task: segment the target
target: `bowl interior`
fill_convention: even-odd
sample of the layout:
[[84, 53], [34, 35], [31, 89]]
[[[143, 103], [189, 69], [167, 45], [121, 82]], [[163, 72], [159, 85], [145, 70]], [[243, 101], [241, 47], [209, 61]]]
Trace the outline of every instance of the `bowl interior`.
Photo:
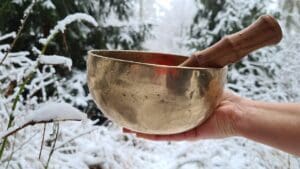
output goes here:
[[135, 62], [140, 64], [144, 64], [153, 65], [151, 64], [166, 66], [177, 66], [183, 62], [189, 57], [185, 56], [171, 54], [161, 53], [150, 52], [132, 51], [122, 50], [118, 51], [108, 50], [92, 50], [91, 52], [90, 50], [90, 55], [106, 58], [108, 59], [112, 59], [125, 62]]

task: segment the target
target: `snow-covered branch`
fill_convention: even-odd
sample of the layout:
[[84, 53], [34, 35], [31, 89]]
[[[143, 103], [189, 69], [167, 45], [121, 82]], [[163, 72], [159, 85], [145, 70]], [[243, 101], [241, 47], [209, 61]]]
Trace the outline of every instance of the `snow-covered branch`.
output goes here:
[[30, 125], [32, 125], [44, 123], [50, 123], [56, 121], [79, 121], [87, 119], [86, 114], [85, 114], [72, 106], [66, 103], [59, 103], [49, 102], [51, 103], [46, 103], [39, 109], [33, 112], [25, 118], [24, 122], [20, 125], [9, 129], [8, 130], [1, 133], [0, 134], [0, 139], [7, 137]]
[[76, 14], [68, 15], [67, 17], [60, 21], [59, 20], [57, 24], [50, 32], [50, 33], [47, 38], [40, 39], [39, 42], [44, 45], [46, 45], [54, 38], [57, 33], [61, 32], [63, 33], [68, 25], [76, 21], [84, 21], [89, 23], [96, 27], [98, 24], [95, 19], [91, 16], [87, 14], [83, 13], [74, 13]]
[[38, 60], [38, 61], [40, 64], [55, 65], [62, 65], [66, 67], [70, 70], [71, 70], [72, 64], [72, 60], [69, 58], [63, 56], [55, 55], [41, 55], [41, 56]]
[[13, 32], [0, 36], [0, 41], [10, 38], [16, 38], [16, 33], [14, 32]]

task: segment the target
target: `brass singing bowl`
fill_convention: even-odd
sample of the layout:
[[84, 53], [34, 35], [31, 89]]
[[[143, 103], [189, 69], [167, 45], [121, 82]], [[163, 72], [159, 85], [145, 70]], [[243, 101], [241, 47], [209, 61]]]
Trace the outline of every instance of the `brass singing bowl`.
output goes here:
[[226, 79], [227, 71], [227, 67], [221, 68], [203, 68], [179, 67], [177, 66], [188, 58], [184, 56], [169, 54], [134, 51], [93, 50], [88, 52], [87, 67], [87, 77], [89, 90], [94, 100], [98, 107], [109, 119], [125, 128], [143, 133], [156, 134], [170, 134], [179, 133], [193, 128], [206, 120], [220, 101]]

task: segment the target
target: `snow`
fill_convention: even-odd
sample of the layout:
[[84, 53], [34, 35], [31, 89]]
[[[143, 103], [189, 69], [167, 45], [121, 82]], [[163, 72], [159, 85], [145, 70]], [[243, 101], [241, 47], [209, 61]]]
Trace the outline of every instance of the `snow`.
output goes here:
[[0, 138], [2, 138], [9, 133], [27, 125], [33, 123], [42, 123], [56, 121], [69, 121], [67, 120], [78, 121], [85, 120], [85, 122], [87, 118], [86, 114], [75, 108], [71, 105], [66, 103], [48, 102], [49, 103], [44, 103], [40, 108], [27, 115], [21, 124], [20, 124], [8, 129], [9, 130], [0, 133]]
[[55, 55], [40, 55], [40, 58], [38, 59], [39, 63], [43, 64], [54, 65], [62, 65], [66, 67], [70, 70], [71, 70], [72, 64], [72, 60], [69, 58], [63, 56]]
[[[73, 74], [72, 78], [68, 79], [61, 79], [61, 81], [57, 81], [55, 82], [55, 86], [57, 89], [58, 94], [60, 97], [60, 101], [66, 100], [70, 100], [70, 103], [73, 105], [86, 107], [89, 100], [91, 100], [91, 97], [88, 97], [88, 96], [83, 87], [86, 83], [86, 78], [87, 80], [86, 73], [81, 71], [75, 70], [73, 70]], [[74, 95], [74, 90], [77, 93], [75, 94]], [[66, 84], [68, 85], [63, 85]]]
[[[39, 44], [40, 43], [44, 45], [46, 45], [48, 41], [47, 39], [49, 38], [43, 38], [39, 40]], [[49, 39], [50, 41], [50, 36]], [[52, 40], [52, 37], [51, 38]]]
[[22, 4], [23, 2], [23, 0], [14, 0], [11, 2], [18, 4]]
[[[25, 9], [23, 14], [24, 16], [24, 18], [29, 15], [29, 14], [32, 10], [32, 9], [35, 4], [37, 0], [32, 0], [28, 7]], [[23, 24], [22, 22], [24, 21], [22, 19], [21, 22]]]
[[0, 50], [5, 50], [3, 51], [10, 49], [10, 45], [6, 44], [4, 45], [0, 45]]
[[16, 33], [14, 32], [13, 32], [3, 35], [0, 36], [0, 41], [10, 38], [15, 38], [16, 37]]
[[[22, 51], [18, 52], [11, 52], [8, 54], [8, 58], [9, 58], [11, 59], [7, 59], [4, 61], [4, 65], [5, 64], [15, 63], [21, 65], [26, 63], [24, 62], [30, 62], [29, 59], [25, 56], [28, 56], [30, 53], [26, 51]], [[2, 59], [5, 55], [5, 53], [0, 53], [0, 59]]]
[[41, 55], [42, 54], [41, 50], [37, 49], [39, 48], [33, 47], [32, 50], [33, 53], [37, 55]]
[[51, 121], [71, 120], [82, 120], [86, 119], [86, 114], [73, 107], [72, 105], [66, 103], [62, 103], [50, 102], [49, 103], [45, 103], [42, 107], [33, 112], [27, 116], [26, 115], [25, 122], [23, 123], [32, 122]]
[[42, 5], [47, 9], [56, 9], [55, 5], [53, 4], [51, 0], [45, 0]]
[[[116, 126], [102, 127], [102, 126], [86, 129], [79, 124], [73, 124], [71, 129], [67, 124], [61, 124], [62, 132], [62, 140], [57, 144], [66, 146], [58, 148], [56, 153], [53, 158], [58, 161], [63, 168], [78, 168], [87, 168], [87, 165], [94, 165], [99, 164], [104, 168], [111, 168], [118, 169], [129, 168], [136, 169], [140, 168], [151, 169], [157, 168], [168, 169], [184, 168], [196, 169], [200, 168], [225, 169], [237, 169], [241, 168], [245, 169], [258, 168], [285, 168], [290, 160], [287, 159], [293, 157], [270, 148], [245, 139], [237, 138], [231, 138], [223, 140], [205, 140], [194, 142], [154, 142], [141, 139], [136, 139], [133, 135], [127, 134], [122, 134]], [[75, 140], [68, 144], [64, 141], [74, 137], [70, 134], [75, 132], [78, 136], [84, 133], [89, 133]], [[295, 161], [292, 167], [296, 168], [300, 163]], [[69, 154], [65, 154], [62, 152], [75, 150]], [[59, 160], [61, 158], [63, 162]]]
[[28, 56], [30, 53], [26, 51], [21, 51], [19, 52], [13, 52], [9, 53], [9, 57], [13, 57], [11, 58], [23, 56]]
[[87, 14], [83, 13], [76, 13], [74, 14], [69, 15], [62, 20], [60, 21], [58, 21], [57, 25], [51, 30], [49, 36], [46, 38], [40, 39], [39, 42], [44, 45], [45, 45], [52, 40], [51, 39], [58, 33], [61, 32], [63, 33], [65, 30], [67, 25], [71, 24], [72, 22], [79, 21], [84, 21], [90, 23], [92, 26], [97, 27], [98, 25], [98, 24], [95, 19], [91, 16]]

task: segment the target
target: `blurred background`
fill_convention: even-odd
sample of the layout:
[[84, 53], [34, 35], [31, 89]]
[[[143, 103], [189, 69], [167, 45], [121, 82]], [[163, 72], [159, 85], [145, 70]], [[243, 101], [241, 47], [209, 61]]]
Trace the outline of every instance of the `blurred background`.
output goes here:
[[[27, 128], [0, 142], [0, 168], [88, 168], [93, 169], [126, 168], [160, 168], [165, 169], [236, 168], [300, 168], [299, 158], [242, 138], [232, 138], [221, 140], [208, 140], [191, 143], [187, 142], [175, 143], [171, 142], [157, 143], [136, 138], [131, 135], [122, 134], [118, 127], [107, 120], [97, 108], [90, 97], [86, 82], [86, 63], [87, 51], [93, 49], [112, 49], [141, 50], [175, 53], [189, 56], [194, 52], [210, 46], [226, 35], [239, 31], [252, 23], [262, 14], [270, 14], [277, 18], [284, 31], [284, 39], [279, 45], [262, 49], [250, 55], [241, 61], [229, 67], [227, 87], [243, 96], [258, 100], [288, 102], [300, 102], [300, 0], [250, 0], [246, 1], [234, 0], [84, 0], [0, 0], [0, 94], [0, 132], [14, 126], [30, 112], [50, 101], [67, 102], [85, 112], [91, 120], [85, 124], [70, 122], [62, 122], [58, 130], [57, 124], [39, 125]], [[44, 63], [43, 59], [49, 57], [58, 58], [61, 62]], [[55, 142], [62, 145], [55, 149]], [[56, 131], [59, 133], [59, 137], [54, 137]], [[41, 142], [42, 137], [45, 142]]]

